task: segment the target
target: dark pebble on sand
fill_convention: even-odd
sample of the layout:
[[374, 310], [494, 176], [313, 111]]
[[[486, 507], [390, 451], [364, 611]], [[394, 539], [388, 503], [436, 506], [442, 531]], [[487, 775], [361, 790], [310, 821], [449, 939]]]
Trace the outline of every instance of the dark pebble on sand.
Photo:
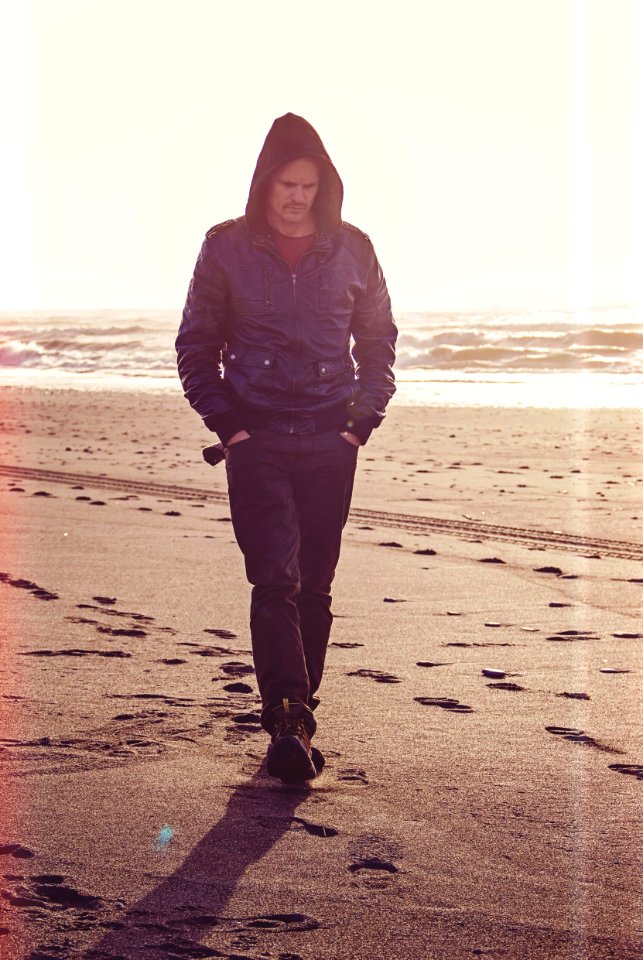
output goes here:
[[424, 549], [414, 550], [414, 554], [418, 555], [427, 556], [436, 556], [436, 551], [429, 548]]
[[578, 700], [590, 700], [589, 694], [582, 692], [562, 692], [556, 695], [557, 697], [561, 697]]
[[562, 571], [559, 567], [553, 566], [544, 566], [539, 568], [534, 568], [534, 572], [561, 575]]
[[379, 545], [382, 546], [396, 548], [402, 548], [403, 545], [399, 543], [394, 541], [389, 541], [391, 542], [380, 542]]
[[505, 561], [499, 558], [495, 557], [490, 557], [488, 558], [482, 558], [478, 561], [482, 563], [497, 564], [505, 564]]
[[619, 633], [614, 633], [611, 635], [615, 638], [624, 639], [639, 639], [643, 638], [643, 634], [639, 633], [626, 633], [623, 632]]

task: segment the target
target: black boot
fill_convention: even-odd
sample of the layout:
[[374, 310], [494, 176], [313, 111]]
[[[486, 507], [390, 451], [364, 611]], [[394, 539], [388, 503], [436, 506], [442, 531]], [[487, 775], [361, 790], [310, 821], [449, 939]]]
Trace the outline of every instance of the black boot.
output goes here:
[[[272, 740], [267, 753], [267, 770], [270, 775], [279, 778], [286, 783], [302, 782], [313, 778], [317, 775], [318, 769], [313, 759], [310, 737], [303, 718], [304, 708], [284, 698], [281, 705], [273, 710]], [[320, 759], [323, 767], [323, 758], [319, 751], [315, 751]]]

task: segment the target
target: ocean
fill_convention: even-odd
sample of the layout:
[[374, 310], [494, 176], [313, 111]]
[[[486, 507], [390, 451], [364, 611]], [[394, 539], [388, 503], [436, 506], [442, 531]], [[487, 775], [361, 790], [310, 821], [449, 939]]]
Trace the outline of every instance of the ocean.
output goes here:
[[[643, 331], [632, 308], [610, 307], [575, 313], [551, 310], [500, 310], [404, 313], [396, 317], [400, 331], [396, 369], [398, 392], [394, 403], [431, 405], [643, 408]], [[181, 311], [106, 310], [74, 312], [0, 313], [0, 384], [46, 388], [180, 390], [175, 363], [174, 341]]]

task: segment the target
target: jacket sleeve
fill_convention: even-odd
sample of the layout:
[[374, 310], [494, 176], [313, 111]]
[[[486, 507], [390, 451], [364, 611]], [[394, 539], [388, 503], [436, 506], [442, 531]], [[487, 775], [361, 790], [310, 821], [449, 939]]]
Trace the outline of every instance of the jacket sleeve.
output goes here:
[[186, 399], [202, 418], [209, 430], [216, 431], [224, 444], [239, 430], [243, 429], [243, 417], [229, 402], [222, 371], [222, 352], [226, 342], [226, 323], [228, 312], [228, 289], [225, 271], [218, 265], [209, 235], [203, 243], [189, 288], [176, 343], [178, 372], [183, 386]]
[[352, 324], [352, 333], [354, 341], [352, 352], [359, 380], [359, 396], [350, 409], [346, 427], [365, 444], [373, 429], [379, 426], [385, 415], [385, 408], [395, 392], [395, 380], [392, 369], [395, 358], [395, 345], [397, 337], [397, 328], [393, 319], [390, 300], [382, 270], [369, 241], [370, 260], [365, 288], [356, 304]]

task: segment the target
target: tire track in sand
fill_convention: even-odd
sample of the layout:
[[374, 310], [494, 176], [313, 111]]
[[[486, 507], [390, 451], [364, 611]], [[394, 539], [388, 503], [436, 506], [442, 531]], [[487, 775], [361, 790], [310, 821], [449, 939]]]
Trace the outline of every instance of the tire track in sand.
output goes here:
[[[424, 534], [434, 533], [468, 539], [479, 538], [584, 554], [594, 554], [643, 561], [643, 543], [580, 536], [568, 533], [509, 526], [470, 520], [455, 520], [357, 508], [351, 508], [350, 519], [355, 522], [368, 523]], [[189, 501], [228, 503], [227, 493], [215, 490], [138, 480], [131, 480], [103, 475], [65, 472], [5, 464], [0, 464], [0, 475], [17, 479], [71, 485], [82, 484], [94, 488]]]

